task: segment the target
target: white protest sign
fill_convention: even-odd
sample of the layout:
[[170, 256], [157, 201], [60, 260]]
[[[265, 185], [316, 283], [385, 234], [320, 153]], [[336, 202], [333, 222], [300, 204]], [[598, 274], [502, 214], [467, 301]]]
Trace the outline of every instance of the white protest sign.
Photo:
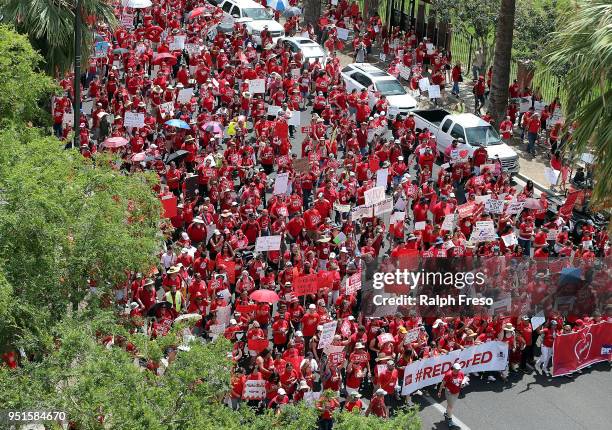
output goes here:
[[351, 220], [354, 221], [364, 218], [372, 217], [373, 215], [373, 206], [371, 205], [364, 205], [354, 208], [351, 214]]
[[395, 223], [404, 221], [406, 213], [404, 212], [394, 212], [390, 217], [390, 224], [395, 224]]
[[494, 222], [491, 220], [487, 221], [477, 221], [475, 225], [471, 236], [470, 241], [475, 242], [479, 242], [495, 240], [497, 236], [495, 230]]
[[560, 171], [555, 170], [549, 167], [546, 167], [544, 173], [546, 180], [552, 185], [556, 185], [560, 174]]
[[343, 213], [347, 213], [351, 211], [351, 207], [350, 204], [341, 204], [338, 202], [334, 202], [333, 207], [333, 209], [339, 212]]
[[245, 384], [243, 396], [245, 400], [261, 400], [265, 398], [266, 394], [265, 383], [267, 382], [264, 380], [246, 380]]
[[419, 79], [419, 89], [424, 92], [427, 91], [428, 91], [430, 85], [429, 81], [430, 80], [426, 77]]
[[265, 93], [265, 87], [266, 87], [264, 79], [254, 79], [249, 81], [249, 92], [252, 94], [256, 94], [260, 93], [261, 94]]
[[402, 65], [401, 67], [400, 65], [400, 75], [403, 79], [408, 80], [410, 80], [411, 72], [411, 71], [409, 68]]
[[83, 101], [82, 106], [83, 113], [86, 115], [91, 115], [93, 108], [94, 104], [94, 100], [93, 99], [90, 99]]
[[195, 44], [191, 43], [192, 44], [185, 44], [185, 49], [188, 53], [190, 55], [197, 55], [201, 52], [202, 48], [199, 44]]
[[125, 128], [135, 127], [139, 128], [144, 126], [144, 123], [145, 117], [144, 113], [130, 112], [125, 112], [124, 123]]
[[414, 226], [414, 230], [417, 231], [424, 230], [426, 225], [426, 221], [418, 221], [420, 222], [415, 222]]
[[414, 342], [418, 340], [418, 338], [420, 330], [418, 327], [407, 332], [404, 338], [404, 344], [406, 344]]
[[292, 125], [296, 127], [300, 127], [301, 123], [301, 118], [300, 111], [289, 111], [290, 116], [288, 120], [288, 125]]
[[386, 190], [388, 179], [388, 168], [384, 168], [382, 169], [378, 169], [376, 172], [376, 187], [384, 187]]
[[402, 389], [402, 395], [408, 395], [424, 387], [440, 383], [443, 378], [445, 373], [451, 369], [452, 365], [456, 362], [462, 365], [462, 372], [465, 374], [487, 371], [497, 371], [504, 370], [508, 364], [508, 346], [505, 342], [497, 341], [493, 341], [465, 348], [452, 351], [450, 353], [416, 361], [406, 366], [404, 372], [404, 383]]
[[488, 199], [485, 203], [485, 212], [492, 214], [501, 214], [503, 213], [504, 201], [502, 200], [492, 199]]
[[206, 244], [214, 234], [214, 231], [217, 229], [215, 224], [211, 224], [206, 226], [206, 233], [207, 231], [206, 238]]
[[374, 205], [374, 216], [379, 216], [383, 214], [391, 212], [393, 209], [393, 200], [391, 196], [383, 201], [378, 203]]
[[506, 247], [510, 247], [515, 245], [518, 244], [518, 241], [515, 234], [514, 233], [510, 233], [510, 234], [501, 237]]
[[124, 12], [121, 17], [121, 25], [127, 29], [131, 29], [133, 28], [134, 14]]
[[509, 312], [511, 309], [511, 298], [512, 297], [508, 296], [504, 298], [494, 302], [490, 309], [493, 315], [497, 314], [501, 312]]
[[506, 213], [509, 214], [517, 214], [521, 212], [525, 203], [524, 201], [517, 201], [515, 200], [510, 203], [506, 209]]
[[[226, 306], [222, 307], [217, 307], [216, 311], [216, 315], [217, 321], [221, 324], [223, 324], [228, 325], [231, 318], [232, 311], [231, 309], [231, 305]], [[226, 289], [222, 291], [227, 291], [229, 290]], [[228, 292], [228, 296], [229, 296], [229, 292]]]
[[276, 117], [278, 114], [282, 109], [282, 106], [270, 105], [267, 108], [267, 115]]
[[403, 197], [399, 197], [394, 207], [395, 209], [400, 211], [404, 211], [406, 207], [406, 202], [404, 198]]
[[159, 106], [160, 114], [165, 115], [173, 116], [174, 112], [174, 106], [173, 102], [169, 101], [171, 102], [167, 102], [160, 105]]
[[273, 192], [274, 195], [277, 195], [286, 194], [288, 189], [289, 174], [290, 173], [286, 172], [285, 173], [281, 173], [277, 175], [274, 185]]
[[441, 97], [440, 86], [438, 85], [430, 85], [428, 88], [428, 94], [430, 99], [436, 98], [440, 98]]
[[539, 327], [545, 323], [546, 319], [543, 311], [542, 311], [532, 317], [531, 320], [532, 329], [535, 330]]
[[263, 236], [256, 238], [255, 251], [259, 252], [263, 251], [267, 251], [280, 250], [281, 238], [280, 234], [275, 236]]
[[487, 194], [485, 195], [479, 195], [475, 196], [475, 202], [480, 204], [481, 203], [487, 203], [485, 202], [491, 199], [491, 195]]
[[360, 290], [362, 285], [361, 277], [361, 273], [360, 271], [355, 273], [346, 279], [344, 285], [345, 283], [345, 294], [349, 295], [355, 293]]
[[189, 102], [192, 97], [194, 93], [194, 89], [192, 88], [186, 88], [180, 90], [177, 97], [177, 101], [180, 103], [185, 103]]
[[338, 321], [332, 321], [326, 323], [322, 325], [322, 329], [317, 348], [322, 349], [331, 344], [333, 341]]
[[531, 106], [532, 102], [531, 100], [531, 96], [527, 97], [524, 97], [520, 99], [520, 106], [519, 104], [520, 113], [523, 113], [528, 111]]
[[336, 27], [338, 39], [343, 40], [348, 40], [349, 36], [349, 30], [344, 28], [338, 27]]
[[547, 233], [547, 241], [556, 241], [557, 236], [559, 232], [559, 230], [555, 229], [550, 229]]
[[168, 45], [168, 47], [170, 51], [181, 50], [184, 48], [185, 44], [186, 36], [174, 36], [174, 40]]
[[74, 117], [72, 112], [68, 113], [64, 113], [62, 119], [62, 124], [64, 127], [69, 126], [73, 126]]
[[365, 191], [364, 193], [365, 203], [366, 206], [370, 206], [380, 202], [385, 199], [385, 191], [386, 187], [382, 187], [378, 186]]
[[442, 224], [441, 229], [447, 231], [451, 232], [454, 231], [455, 225], [455, 215], [453, 214], [449, 214], [445, 216], [445, 217]]
[[581, 160], [586, 163], [589, 164], [593, 164], [594, 162], [595, 157], [594, 154], [588, 153], [582, 153], [581, 156]]

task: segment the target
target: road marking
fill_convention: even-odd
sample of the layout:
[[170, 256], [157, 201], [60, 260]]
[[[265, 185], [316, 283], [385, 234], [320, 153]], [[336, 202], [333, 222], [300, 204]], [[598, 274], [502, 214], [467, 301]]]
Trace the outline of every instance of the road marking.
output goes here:
[[[428, 404], [432, 406], [437, 410], [443, 415], [447, 411], [443, 406], [430, 396], [427, 394], [423, 393], [422, 397]], [[455, 425], [455, 428], [459, 428], [462, 430], [472, 430], [455, 415], [453, 415], [453, 421]]]

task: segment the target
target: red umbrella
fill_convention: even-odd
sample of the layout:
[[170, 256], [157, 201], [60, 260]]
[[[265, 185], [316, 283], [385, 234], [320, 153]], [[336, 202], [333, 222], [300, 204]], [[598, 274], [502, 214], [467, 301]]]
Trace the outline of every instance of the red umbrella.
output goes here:
[[255, 301], [269, 303], [277, 303], [280, 299], [276, 292], [270, 290], [264, 289], [260, 289], [262, 290], [257, 290], [250, 294], [250, 298]]
[[210, 9], [207, 7], [197, 7], [192, 10], [188, 15], [188, 19], [191, 20], [201, 15], [206, 13], [210, 14]]
[[111, 137], [113, 138], [109, 138], [104, 141], [104, 146], [107, 148], [118, 148], [124, 146], [128, 143], [128, 140], [122, 137]]
[[169, 65], [171, 66], [176, 64], [177, 60], [175, 56], [169, 53], [163, 53], [159, 54], [155, 54], [153, 57], [152, 63], [155, 65], [159, 65], [163, 62], [165, 62]]

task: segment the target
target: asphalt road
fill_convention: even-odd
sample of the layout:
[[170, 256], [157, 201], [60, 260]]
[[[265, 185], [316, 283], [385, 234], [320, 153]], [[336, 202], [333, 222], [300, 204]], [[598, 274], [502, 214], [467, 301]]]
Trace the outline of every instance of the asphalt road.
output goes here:
[[[463, 392], [456, 404], [454, 412], [456, 424], [463, 430], [602, 430], [612, 428], [612, 381], [609, 363], [599, 363], [570, 379], [565, 377], [550, 378], [533, 373], [529, 374], [515, 373], [509, 378], [510, 384], [504, 386], [501, 381], [487, 382], [472, 375], [470, 384]], [[419, 406], [424, 430], [444, 430], [448, 428], [443, 418], [446, 402], [442, 399], [435, 397], [435, 389], [423, 390], [425, 396], [414, 396], [413, 400]]]

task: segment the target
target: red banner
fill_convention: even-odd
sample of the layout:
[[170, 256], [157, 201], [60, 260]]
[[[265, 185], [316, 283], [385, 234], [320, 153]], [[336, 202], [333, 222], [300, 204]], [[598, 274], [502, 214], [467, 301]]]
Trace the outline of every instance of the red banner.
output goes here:
[[238, 304], [236, 307], [236, 312], [245, 313], [245, 314], [256, 311], [257, 307], [257, 305], [255, 304], [250, 304], [244, 305]]
[[333, 286], [334, 281], [336, 272], [334, 271], [322, 271], [324, 272], [319, 272], [317, 278], [317, 284], [319, 289], [326, 288], [332, 288]]
[[162, 205], [164, 212], [163, 218], [174, 218], [177, 214], [177, 197], [173, 195], [171, 196], [165, 196], [161, 200]]
[[595, 363], [612, 359], [612, 322], [601, 322], [572, 333], [559, 335], [555, 339], [553, 347], [553, 376], [559, 376], [571, 373], [582, 368]]
[[303, 296], [309, 294], [316, 294], [318, 290], [318, 274], [311, 274], [298, 277], [294, 279], [292, 285], [293, 289], [293, 293], [295, 297]]
[[459, 218], [462, 219], [468, 217], [472, 215], [476, 207], [476, 206], [475, 202], [470, 202], [464, 204], [457, 207], [458, 215], [459, 213]]

